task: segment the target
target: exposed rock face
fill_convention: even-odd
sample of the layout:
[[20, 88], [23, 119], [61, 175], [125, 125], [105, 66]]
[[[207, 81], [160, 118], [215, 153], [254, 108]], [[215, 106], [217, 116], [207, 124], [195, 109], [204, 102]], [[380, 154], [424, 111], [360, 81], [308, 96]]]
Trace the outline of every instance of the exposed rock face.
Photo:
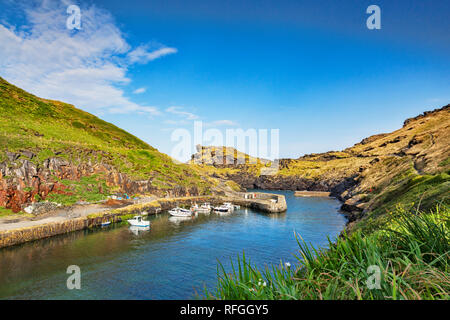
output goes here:
[[365, 194], [358, 194], [354, 196], [347, 199], [343, 204], [341, 208], [345, 211], [350, 212], [362, 212], [365, 208], [366, 204], [364, 200], [366, 196]]
[[446, 111], [450, 110], [450, 104], [446, 105], [441, 108], [437, 108], [431, 111], [426, 111], [419, 115], [415, 117], [406, 119], [404, 122], [403, 127], [405, 127], [412, 122], [416, 120], [425, 118], [426, 117], [437, 113], [442, 111]]
[[40, 199], [46, 199], [49, 193], [67, 193], [66, 186], [57, 181], [56, 177], [60, 179], [77, 180], [84, 176], [102, 173], [105, 177], [108, 186], [114, 186], [118, 187], [120, 192], [131, 194], [142, 193], [151, 193], [161, 197], [168, 196], [172, 197], [187, 196], [195, 196], [199, 194], [197, 187], [193, 186], [189, 188], [178, 186], [172, 189], [165, 191], [160, 190], [152, 185], [152, 179], [144, 180], [134, 180], [130, 178], [125, 174], [119, 172], [109, 165], [105, 164], [91, 164], [87, 163], [77, 165], [69, 163], [67, 160], [57, 157], [46, 159], [41, 165], [37, 165], [26, 159], [21, 159], [21, 154], [8, 153], [8, 161], [0, 162], [0, 206], [12, 209], [13, 212], [19, 212], [25, 205], [36, 201], [36, 197], [38, 194]]
[[256, 158], [239, 151], [234, 148], [230, 147], [205, 146], [197, 145], [196, 147], [197, 153], [193, 154], [190, 162], [196, 164], [212, 165], [218, 167], [233, 167], [248, 163], [260, 163], [265, 164], [270, 162], [270, 160], [260, 158]]

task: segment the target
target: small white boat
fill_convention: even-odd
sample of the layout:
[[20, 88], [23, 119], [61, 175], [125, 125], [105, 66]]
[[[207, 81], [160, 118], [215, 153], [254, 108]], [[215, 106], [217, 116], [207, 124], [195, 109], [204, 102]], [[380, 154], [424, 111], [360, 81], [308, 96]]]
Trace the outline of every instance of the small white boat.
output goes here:
[[169, 210], [169, 214], [176, 217], [190, 217], [192, 216], [192, 212], [189, 210], [177, 207], [176, 208]]
[[222, 205], [229, 208], [231, 213], [232, 212], [234, 211], [234, 206], [233, 204], [229, 202], [226, 202]]
[[230, 207], [223, 205], [219, 207], [214, 207], [214, 212], [219, 213], [229, 213], [231, 212]]
[[148, 227], [150, 226], [150, 222], [142, 219], [142, 216], [136, 216], [132, 219], [127, 220], [127, 221], [131, 226], [140, 227]]
[[201, 207], [202, 208], [210, 210], [212, 209], [211, 204], [208, 202], [206, 202], [202, 204]]
[[211, 212], [211, 205], [209, 203], [205, 203], [200, 206], [200, 208], [196, 203], [195, 205], [191, 207], [191, 211], [193, 211], [197, 213], [208, 214]]
[[101, 227], [105, 227], [111, 225], [111, 221], [105, 221], [107, 222], [102, 222], [101, 225]]

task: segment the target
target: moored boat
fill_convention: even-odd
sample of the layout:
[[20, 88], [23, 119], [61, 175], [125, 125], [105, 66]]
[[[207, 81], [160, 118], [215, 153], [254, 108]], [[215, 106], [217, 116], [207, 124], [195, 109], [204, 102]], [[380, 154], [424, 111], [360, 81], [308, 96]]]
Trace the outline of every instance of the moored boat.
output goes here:
[[223, 206], [228, 207], [230, 212], [233, 212], [234, 210], [234, 205], [232, 203], [228, 202], [224, 202]]
[[198, 213], [207, 214], [211, 212], [211, 207], [210, 203], [205, 203], [200, 206], [200, 207], [196, 204], [191, 207], [191, 211]]
[[139, 227], [148, 227], [150, 226], [150, 222], [142, 219], [142, 216], [136, 216], [132, 218], [134, 219], [130, 219], [126, 221], [132, 226]]
[[214, 212], [219, 213], [229, 213], [231, 212], [230, 207], [223, 205], [222, 205], [218, 207], [214, 207]]
[[177, 207], [170, 210], [169, 209], [169, 214], [176, 217], [188, 217], [192, 216], [192, 212], [189, 210]]

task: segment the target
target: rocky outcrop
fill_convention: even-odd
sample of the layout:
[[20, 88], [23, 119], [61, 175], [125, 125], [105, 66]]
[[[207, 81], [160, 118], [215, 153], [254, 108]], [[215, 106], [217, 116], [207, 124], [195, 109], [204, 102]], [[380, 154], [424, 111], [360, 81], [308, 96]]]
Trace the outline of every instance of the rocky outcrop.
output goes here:
[[341, 208], [343, 210], [349, 212], [363, 212], [367, 203], [363, 200], [368, 196], [365, 194], [358, 194], [354, 196], [347, 199], [343, 204]]
[[412, 122], [413, 122], [417, 120], [422, 119], [428, 116], [430, 116], [439, 112], [443, 111], [450, 110], [450, 104], [447, 104], [447, 105], [440, 108], [437, 108], [431, 111], [426, 111], [419, 115], [415, 117], [406, 119], [404, 122], [403, 127], [405, 127]]
[[211, 165], [219, 168], [230, 167], [235, 167], [243, 164], [254, 163], [266, 164], [271, 162], [269, 160], [261, 158], [257, 158], [250, 156], [231, 147], [215, 146], [207, 146], [197, 145], [196, 148], [197, 152], [191, 156], [190, 163], [196, 164]]

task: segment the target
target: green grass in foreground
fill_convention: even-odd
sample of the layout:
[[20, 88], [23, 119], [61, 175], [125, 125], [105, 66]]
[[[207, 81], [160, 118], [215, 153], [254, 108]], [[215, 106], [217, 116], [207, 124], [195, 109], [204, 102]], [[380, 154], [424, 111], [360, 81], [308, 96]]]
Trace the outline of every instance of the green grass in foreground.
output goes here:
[[[387, 228], [365, 235], [360, 231], [338, 239], [336, 243], [329, 242], [329, 249], [316, 249], [308, 245], [301, 239], [297, 239], [300, 255], [298, 259], [299, 267], [295, 269], [282, 264], [261, 270], [251, 265], [244, 255], [233, 264], [231, 274], [227, 274], [221, 263], [218, 269], [218, 284], [215, 292], [205, 292], [206, 298], [213, 299], [365, 299], [450, 299], [449, 259], [450, 251], [450, 207], [438, 207], [430, 213], [406, 212], [396, 212], [396, 218]], [[379, 289], [369, 289], [366, 282], [373, 283], [374, 273], [368, 266], [379, 266], [381, 276]]]

